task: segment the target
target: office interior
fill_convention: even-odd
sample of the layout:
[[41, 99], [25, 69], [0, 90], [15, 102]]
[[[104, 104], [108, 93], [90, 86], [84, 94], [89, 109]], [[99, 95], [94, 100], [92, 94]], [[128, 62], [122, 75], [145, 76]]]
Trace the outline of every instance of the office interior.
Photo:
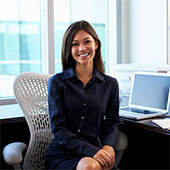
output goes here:
[[[80, 20], [86, 20], [92, 24], [96, 31], [102, 43], [102, 57], [104, 62], [106, 75], [107, 74], [118, 79], [120, 91], [120, 106], [128, 105], [133, 73], [134, 71], [151, 72], [157, 72], [170, 74], [170, 0], [84, 0], [0, 0], [0, 109], [1, 151], [0, 169], [13, 169], [13, 167], [5, 163], [3, 159], [2, 152], [3, 148], [10, 143], [20, 141], [29, 144], [30, 134], [29, 129], [23, 114], [14, 97], [13, 90], [13, 82], [17, 75], [24, 72], [34, 72], [46, 74], [54, 74], [62, 71], [61, 60], [61, 50], [62, 38], [65, 30], [72, 22]], [[170, 169], [170, 131], [162, 129], [156, 125], [152, 124], [151, 119], [139, 121], [131, 120], [120, 118], [120, 130], [126, 134], [128, 138], [128, 146], [124, 152], [122, 159], [119, 165], [119, 169]], [[166, 116], [170, 116], [169, 112]]]

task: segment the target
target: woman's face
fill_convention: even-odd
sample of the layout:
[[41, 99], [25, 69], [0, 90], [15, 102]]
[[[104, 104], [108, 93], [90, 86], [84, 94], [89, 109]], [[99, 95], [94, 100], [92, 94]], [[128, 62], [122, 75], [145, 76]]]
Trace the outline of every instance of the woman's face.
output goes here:
[[92, 64], [93, 66], [93, 60], [95, 55], [95, 51], [98, 47], [98, 44], [91, 35], [82, 29], [82, 30], [77, 31], [73, 39], [71, 50], [72, 55], [76, 62], [76, 64], [86, 65], [88, 64]]

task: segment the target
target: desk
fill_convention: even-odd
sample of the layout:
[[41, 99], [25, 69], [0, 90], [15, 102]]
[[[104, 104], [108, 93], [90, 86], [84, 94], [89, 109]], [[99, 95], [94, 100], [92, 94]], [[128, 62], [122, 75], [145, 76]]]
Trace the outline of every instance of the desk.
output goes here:
[[155, 132], [163, 134], [168, 135], [170, 136], [170, 131], [160, 128], [160, 127], [152, 122], [153, 119], [157, 119], [160, 118], [158, 119], [162, 118], [162, 119], [166, 118], [170, 118], [170, 113], [166, 115], [167, 116], [153, 118], [141, 120], [138, 120], [138, 121], [126, 118], [124, 118], [120, 117], [120, 122], [121, 124], [125, 124], [131, 126], [144, 129]]
[[[153, 119], [168, 118], [170, 118], [170, 112], [164, 116], [140, 120], [136, 120], [120, 117], [120, 130], [126, 134], [128, 138], [129, 143], [127, 148], [120, 163], [120, 169], [170, 169], [170, 131], [162, 129], [162, 128], [152, 122]], [[120, 106], [127, 106], [128, 104], [128, 97], [124, 97], [120, 102]]]
[[[152, 119], [148, 119], [139, 121], [135, 121], [130, 119], [120, 118], [121, 125], [120, 126], [120, 130], [126, 134], [127, 134], [128, 140], [129, 141], [127, 149], [125, 151], [119, 167], [121, 169], [170, 169], [169, 158], [169, 150], [170, 146], [169, 139], [170, 136], [169, 131], [161, 129], [161, 128], [151, 122]], [[7, 144], [16, 141], [21, 141], [25, 143], [29, 141], [30, 136], [29, 135], [29, 130], [23, 114], [21, 110], [17, 104], [14, 105], [0, 106], [0, 114], [1, 134], [4, 138], [1, 138], [1, 149]], [[3, 165], [1, 166], [7, 166], [1, 159], [0, 161]]]
[[[162, 129], [151, 121], [155, 119], [161, 118], [159, 117], [148, 119], [146, 119], [138, 121], [130, 119], [120, 117], [120, 130], [126, 134], [128, 138], [129, 143], [128, 144], [128, 148], [126, 149], [120, 164], [120, 169], [170, 169], [170, 131]], [[164, 118], [169, 118], [170, 114], [165, 115], [167, 116], [161, 117]]]

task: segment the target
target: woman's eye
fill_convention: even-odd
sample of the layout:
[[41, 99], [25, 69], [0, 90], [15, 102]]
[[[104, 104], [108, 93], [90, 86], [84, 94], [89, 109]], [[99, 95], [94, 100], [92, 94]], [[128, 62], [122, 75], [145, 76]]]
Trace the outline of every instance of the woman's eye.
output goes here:
[[85, 44], [87, 44], [91, 42], [92, 41], [89, 40], [85, 41]]
[[72, 46], [78, 46], [78, 43], [73, 43]]

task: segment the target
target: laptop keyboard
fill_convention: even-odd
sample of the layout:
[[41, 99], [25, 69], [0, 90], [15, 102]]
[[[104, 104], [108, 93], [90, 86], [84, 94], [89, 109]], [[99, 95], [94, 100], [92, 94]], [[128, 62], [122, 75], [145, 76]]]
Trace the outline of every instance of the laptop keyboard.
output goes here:
[[153, 111], [152, 111], [140, 109], [135, 108], [125, 107], [126, 108], [121, 108], [121, 110], [123, 110], [133, 112], [144, 114], [152, 114], [157, 112]]

